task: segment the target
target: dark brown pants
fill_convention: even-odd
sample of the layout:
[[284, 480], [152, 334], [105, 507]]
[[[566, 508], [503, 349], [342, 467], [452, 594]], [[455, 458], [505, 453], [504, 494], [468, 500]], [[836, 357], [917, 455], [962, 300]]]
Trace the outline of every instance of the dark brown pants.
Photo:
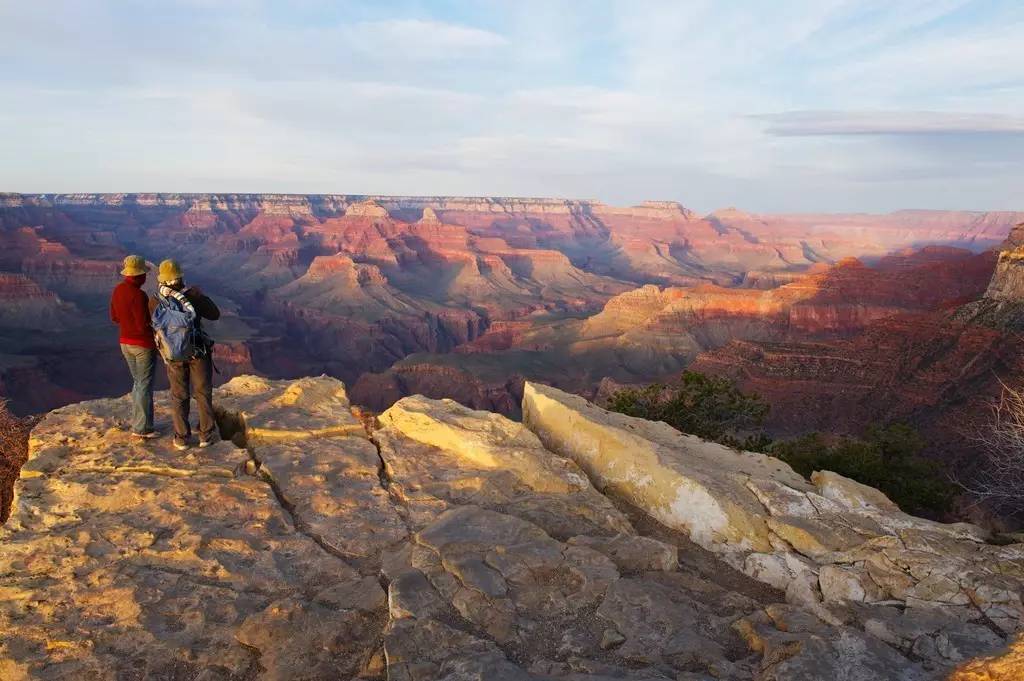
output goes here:
[[190, 404], [190, 396], [196, 400], [199, 417], [199, 436], [204, 439], [210, 439], [216, 430], [216, 424], [212, 401], [212, 357], [208, 355], [185, 362], [167, 362], [166, 366], [172, 399], [172, 417], [175, 437], [187, 438], [192, 434], [189, 420]]

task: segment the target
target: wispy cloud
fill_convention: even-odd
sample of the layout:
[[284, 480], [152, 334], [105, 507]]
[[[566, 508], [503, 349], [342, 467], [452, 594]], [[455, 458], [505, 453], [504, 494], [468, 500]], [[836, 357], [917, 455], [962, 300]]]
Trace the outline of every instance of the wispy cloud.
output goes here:
[[905, 111], [875, 112], [851, 111], [792, 111], [782, 113], [761, 115], [754, 117], [767, 123], [766, 131], [770, 134], [781, 136], [884, 135], [987, 134], [1024, 134], [1024, 117], [995, 113], [967, 113], [924, 111]]
[[392, 20], [359, 22], [342, 31], [361, 49], [377, 51], [398, 50], [412, 54], [452, 58], [458, 58], [466, 53], [501, 47], [508, 43], [506, 38], [495, 32], [441, 21], [417, 19], [390, 19]]

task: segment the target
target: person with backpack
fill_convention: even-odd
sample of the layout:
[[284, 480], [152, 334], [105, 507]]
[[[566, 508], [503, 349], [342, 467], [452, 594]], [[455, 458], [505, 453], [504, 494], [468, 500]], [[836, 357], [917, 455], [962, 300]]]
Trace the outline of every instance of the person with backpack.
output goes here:
[[132, 397], [133, 411], [131, 430], [133, 436], [142, 439], [156, 438], [159, 434], [154, 430], [153, 417], [153, 384], [156, 346], [147, 303], [147, 295], [142, 288], [146, 280], [149, 267], [140, 255], [128, 255], [123, 262], [123, 267], [120, 273], [124, 278], [114, 289], [110, 300], [109, 311], [112, 322], [118, 325], [120, 348], [133, 380]]
[[217, 320], [221, 316], [217, 305], [197, 287], [185, 285], [182, 269], [175, 260], [168, 259], [160, 263], [158, 274], [159, 287], [157, 296], [150, 301], [153, 328], [157, 347], [165, 363], [172, 396], [173, 446], [181, 452], [190, 447], [191, 429], [189, 419], [190, 397], [195, 399], [199, 413], [199, 448], [205, 448], [215, 442], [216, 423], [212, 401], [213, 342], [202, 329], [202, 320]]

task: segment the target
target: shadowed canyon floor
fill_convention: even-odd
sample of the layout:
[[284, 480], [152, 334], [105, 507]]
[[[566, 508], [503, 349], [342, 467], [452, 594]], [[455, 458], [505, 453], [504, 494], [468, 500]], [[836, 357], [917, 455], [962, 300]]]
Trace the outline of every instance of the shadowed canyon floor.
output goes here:
[[959, 679], [1009, 679], [1022, 670], [1013, 640], [1024, 628], [1024, 545], [990, 545], [981, 529], [967, 524], [943, 525], [905, 515], [877, 491], [824, 471], [806, 481], [776, 459], [724, 448], [653, 423], [606, 412], [578, 397], [538, 384], [524, 384], [523, 424], [444, 400], [404, 397], [365, 430], [340, 382], [326, 377], [281, 381], [238, 376], [216, 392], [224, 441], [207, 450], [175, 453], [166, 439], [138, 444], [123, 431], [131, 408], [126, 397], [80, 403], [52, 411], [34, 429], [11, 520], [0, 532], [0, 677], [6, 679], [240, 679], [539, 680], [608, 681], [612, 679], [903, 680], [944, 678], [961, 664]]

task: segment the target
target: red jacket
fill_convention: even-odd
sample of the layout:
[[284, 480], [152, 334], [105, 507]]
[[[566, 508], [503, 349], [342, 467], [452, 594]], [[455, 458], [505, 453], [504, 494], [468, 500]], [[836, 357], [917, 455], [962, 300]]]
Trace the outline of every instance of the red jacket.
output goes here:
[[120, 326], [120, 343], [155, 349], [154, 333], [152, 328], [147, 295], [141, 288], [145, 281], [145, 274], [133, 277], [125, 277], [125, 280], [115, 287], [110, 301], [110, 316], [112, 321]]

